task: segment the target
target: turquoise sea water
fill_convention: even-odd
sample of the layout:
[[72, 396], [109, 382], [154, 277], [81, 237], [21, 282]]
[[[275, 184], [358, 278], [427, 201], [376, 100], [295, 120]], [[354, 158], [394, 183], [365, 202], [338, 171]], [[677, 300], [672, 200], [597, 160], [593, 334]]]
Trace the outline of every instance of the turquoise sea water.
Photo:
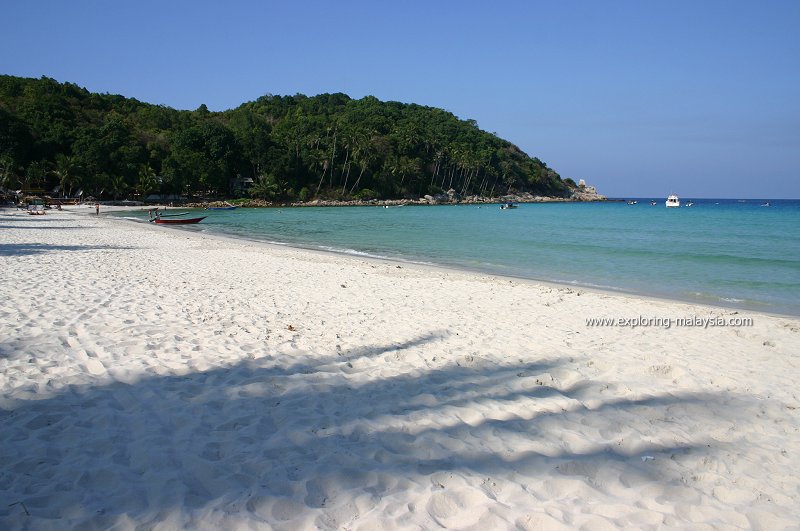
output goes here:
[[[623, 202], [522, 204], [515, 210], [500, 210], [499, 205], [409, 206], [397, 208], [365, 207], [239, 209], [232, 211], [202, 211], [209, 217], [200, 224], [182, 228], [288, 245], [463, 268], [496, 274], [632, 292], [662, 297], [800, 316], [800, 201], [770, 200], [770, 207], [760, 206], [767, 200], [696, 200], [692, 208], [666, 209], [661, 198], [654, 207], [644, 198], [635, 206]], [[147, 213], [137, 213], [133, 217], [144, 219]]]

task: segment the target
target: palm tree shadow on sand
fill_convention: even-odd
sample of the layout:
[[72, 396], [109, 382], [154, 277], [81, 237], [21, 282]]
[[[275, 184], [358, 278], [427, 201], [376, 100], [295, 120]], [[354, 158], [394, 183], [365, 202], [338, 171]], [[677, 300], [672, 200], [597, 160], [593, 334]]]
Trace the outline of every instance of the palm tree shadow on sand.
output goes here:
[[[404, 349], [422, 349], [441, 335], [433, 332], [399, 345], [379, 345], [331, 355], [317, 365], [294, 364], [269, 356], [203, 372], [174, 376], [146, 376], [132, 383], [112, 382], [106, 385], [68, 388], [46, 399], [7, 401], [0, 415], [1, 492], [0, 526], [7, 528], [60, 526], [109, 527], [124, 520], [146, 526], [180, 517], [179, 526], [238, 517], [272, 525], [304, 513], [318, 527], [339, 527], [391, 499], [403, 504], [408, 490], [431, 489], [444, 492], [453, 478], [480, 485], [480, 478], [503, 477], [522, 493], [543, 476], [580, 482], [586, 489], [599, 489], [604, 470], [611, 470], [627, 484], [656, 481], [681, 486], [671, 469], [641, 460], [643, 454], [662, 461], [717, 452], [722, 448], [702, 432], [688, 433], [671, 417], [689, 417], [692, 424], [714, 426], [726, 423], [732, 396], [725, 394], [664, 394], [632, 399], [602, 391], [608, 384], [587, 380], [567, 387], [550, 378], [550, 372], [567, 370], [570, 360], [561, 358], [499, 363], [468, 357], [415, 368], [385, 361]], [[501, 503], [490, 485], [483, 487], [489, 503]], [[630, 440], [642, 431], [648, 433], [646, 440]]]

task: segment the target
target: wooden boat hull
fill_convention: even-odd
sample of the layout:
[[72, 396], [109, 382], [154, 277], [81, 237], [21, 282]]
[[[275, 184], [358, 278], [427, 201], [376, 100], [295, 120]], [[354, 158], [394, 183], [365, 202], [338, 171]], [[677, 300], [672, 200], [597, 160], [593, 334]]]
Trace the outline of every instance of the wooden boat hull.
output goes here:
[[153, 221], [157, 224], [193, 224], [198, 223], [207, 217], [205, 216], [196, 218], [174, 219], [156, 219]]

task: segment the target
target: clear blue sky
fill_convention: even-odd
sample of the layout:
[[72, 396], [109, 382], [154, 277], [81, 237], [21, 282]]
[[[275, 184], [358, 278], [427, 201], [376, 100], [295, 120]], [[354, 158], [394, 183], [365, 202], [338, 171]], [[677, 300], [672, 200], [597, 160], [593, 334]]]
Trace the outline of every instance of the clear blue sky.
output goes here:
[[92, 91], [114, 93], [180, 109], [195, 109], [203, 102], [212, 110], [225, 110], [267, 94], [343, 92], [355, 98], [366, 96], [441, 107], [513, 142], [529, 154], [545, 161], [564, 177], [583, 178], [610, 196], [663, 197], [673, 191], [683, 197], [747, 197], [800, 198], [800, 1], [512, 1], [296, 2], [240, 1], [83, 1], [4, 0], [0, 6], [0, 73], [28, 77], [46, 76], [75, 83]]

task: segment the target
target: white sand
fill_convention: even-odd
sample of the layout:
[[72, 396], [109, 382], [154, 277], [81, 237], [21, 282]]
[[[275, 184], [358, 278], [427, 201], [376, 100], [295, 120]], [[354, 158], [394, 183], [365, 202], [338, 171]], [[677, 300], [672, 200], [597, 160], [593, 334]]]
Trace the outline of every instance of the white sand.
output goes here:
[[[799, 319], [548, 286], [488, 276], [358, 259], [207, 237], [180, 230], [64, 212], [35, 217], [4, 210], [0, 220], [0, 528], [311, 529], [471, 529], [748, 528], [770, 530], [800, 526]], [[753, 317], [753, 327], [675, 328], [586, 327], [586, 317]]]

